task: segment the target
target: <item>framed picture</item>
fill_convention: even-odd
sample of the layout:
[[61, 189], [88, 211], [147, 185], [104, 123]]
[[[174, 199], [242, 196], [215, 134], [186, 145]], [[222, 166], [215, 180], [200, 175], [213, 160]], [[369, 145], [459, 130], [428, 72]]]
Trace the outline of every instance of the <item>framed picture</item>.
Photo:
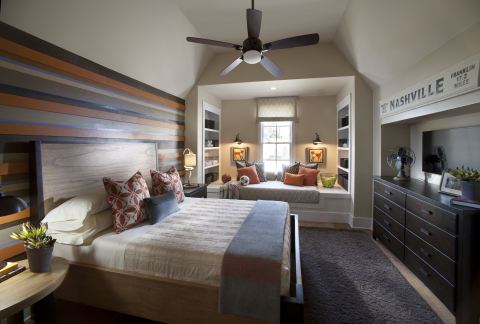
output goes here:
[[233, 161], [243, 161], [243, 162], [247, 160], [247, 148], [233, 148]]
[[307, 163], [314, 163], [325, 164], [326, 162], [326, 148], [322, 147], [318, 148], [308, 148], [307, 151]]
[[461, 182], [462, 180], [453, 176], [447, 172], [443, 172], [439, 189], [439, 192], [455, 196], [461, 196]]

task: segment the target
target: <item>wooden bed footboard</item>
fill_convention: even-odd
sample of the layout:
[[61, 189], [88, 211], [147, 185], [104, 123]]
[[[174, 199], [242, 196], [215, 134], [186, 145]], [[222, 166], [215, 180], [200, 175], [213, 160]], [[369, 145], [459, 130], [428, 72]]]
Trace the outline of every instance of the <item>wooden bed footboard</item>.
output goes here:
[[[71, 262], [69, 272], [63, 283], [54, 293], [55, 298], [62, 299], [166, 323], [233, 323], [265, 323], [265, 321], [257, 320], [230, 314], [218, 314], [218, 300], [219, 288], [201, 284], [170, 279], [149, 275], [74, 262]], [[291, 214], [291, 221], [292, 226], [291, 235], [291, 251], [295, 261], [291, 268], [295, 267], [295, 273], [296, 295], [291, 297], [281, 297], [281, 323], [303, 323], [303, 314], [304, 306], [300, 259], [300, 252], [298, 232], [298, 215]]]

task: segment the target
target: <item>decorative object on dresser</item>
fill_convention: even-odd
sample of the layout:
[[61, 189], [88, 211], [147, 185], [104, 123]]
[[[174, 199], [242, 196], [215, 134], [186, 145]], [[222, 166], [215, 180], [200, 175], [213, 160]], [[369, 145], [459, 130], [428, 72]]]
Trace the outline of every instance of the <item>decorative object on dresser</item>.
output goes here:
[[316, 145], [321, 144], [322, 142], [319, 137], [318, 133], [316, 133], [316, 136], [314, 140], [313, 139], [313, 144]]
[[219, 41], [192, 37], [187, 37], [187, 41], [207, 45], [225, 47], [242, 52], [242, 55], [225, 68], [218, 76], [223, 76], [229, 73], [243, 61], [249, 64], [255, 64], [259, 63], [270, 73], [277, 78], [281, 76], [283, 72], [278, 66], [266, 57], [263, 53], [268, 51], [292, 48], [313, 45], [319, 43], [319, 37], [318, 33], [292, 37], [263, 44], [259, 38], [262, 19], [262, 12], [254, 9], [254, 0], [252, 0], [252, 8], [247, 10], [247, 23], [248, 37], [243, 42], [243, 46], [233, 44]]
[[233, 155], [232, 160], [234, 161], [238, 161], [245, 162], [247, 159], [247, 148], [245, 147], [243, 148], [233, 148]]
[[480, 201], [480, 173], [477, 171], [467, 167], [466, 171], [463, 165], [461, 170], [458, 166], [456, 170], [449, 169], [448, 172], [453, 176], [461, 180], [461, 186], [462, 198], [473, 201]]
[[307, 163], [311, 163], [326, 164], [326, 148], [308, 148], [307, 151]]
[[194, 154], [192, 150], [188, 148], [186, 148], [183, 152], [184, 162], [184, 166], [185, 170], [187, 170], [189, 174], [188, 177], [188, 183], [183, 185], [185, 187], [196, 187], [199, 185], [197, 184], [191, 184], [190, 180], [191, 178], [191, 170], [192, 172], [194, 166], [196, 166], [196, 154]]
[[41, 223], [37, 228], [28, 222], [23, 224], [22, 229], [17, 233], [13, 233], [9, 236], [16, 240], [23, 241], [27, 255], [30, 271], [34, 273], [41, 273], [49, 271], [53, 251], [56, 240], [46, 234], [48, 227], [47, 223]]
[[440, 182], [439, 191], [441, 193], [447, 194], [455, 196], [461, 196], [461, 179], [455, 177], [449, 173], [447, 172], [442, 172], [442, 177]]
[[199, 186], [194, 188], [185, 188], [184, 191], [185, 197], [196, 198], [207, 198], [207, 184], [199, 184]]
[[477, 201], [467, 200], [461, 197], [457, 197], [452, 199], [451, 200], [451, 204], [456, 205], [464, 206], [474, 208], [480, 209], [480, 201]]
[[243, 143], [242, 142], [239, 138], [239, 133], [237, 133], [235, 140], [233, 142], [239, 145]]
[[232, 180], [232, 179], [231, 175], [227, 174], [223, 174], [221, 179], [224, 184]]
[[405, 175], [405, 171], [408, 171], [415, 163], [416, 158], [414, 153], [411, 149], [407, 147], [400, 146], [388, 152], [387, 158], [387, 162], [390, 167], [394, 169], [400, 171], [394, 179], [397, 180], [408, 180], [411, 178]]
[[337, 176], [336, 174], [328, 173], [323, 173], [320, 175], [323, 186], [327, 188], [333, 188], [336, 182]]
[[373, 238], [379, 240], [393, 252], [442, 302], [455, 316], [458, 323], [478, 323], [480, 316], [480, 280], [480, 259], [477, 254], [480, 247], [480, 238], [478, 234], [480, 227], [480, 211], [472, 208], [450, 205], [450, 197], [438, 192], [438, 185], [430, 184], [416, 179], [406, 182], [396, 182], [393, 177], [374, 177]]

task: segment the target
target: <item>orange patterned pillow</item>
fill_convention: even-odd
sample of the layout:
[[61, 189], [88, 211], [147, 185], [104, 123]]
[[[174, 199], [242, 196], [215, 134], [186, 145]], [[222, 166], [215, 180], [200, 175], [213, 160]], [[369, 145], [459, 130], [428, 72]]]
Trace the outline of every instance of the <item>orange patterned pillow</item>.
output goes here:
[[303, 187], [304, 180], [305, 176], [305, 174], [297, 174], [285, 173], [285, 177], [284, 184], [299, 186]]
[[140, 171], [137, 171], [128, 181], [116, 181], [107, 177], [103, 178], [103, 182], [107, 193], [107, 198], [112, 207], [112, 213], [114, 224], [115, 233], [118, 234], [135, 225], [147, 219], [146, 208], [143, 199], [150, 197], [147, 185]]
[[153, 169], [150, 171], [152, 180], [152, 190], [153, 196], [157, 196], [162, 195], [170, 191], [174, 191], [176, 198], [178, 204], [184, 201], [185, 197], [182, 184], [181, 179], [174, 165], [166, 173], [154, 170]]

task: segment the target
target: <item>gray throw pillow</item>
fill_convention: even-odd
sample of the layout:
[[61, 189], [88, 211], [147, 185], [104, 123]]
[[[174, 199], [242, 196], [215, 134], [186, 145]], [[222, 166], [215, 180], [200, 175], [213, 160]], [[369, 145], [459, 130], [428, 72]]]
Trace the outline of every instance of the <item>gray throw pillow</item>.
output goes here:
[[[243, 162], [235, 161], [236, 167], [237, 169], [242, 168], [246, 168], [244, 167], [250, 166], [255, 164], [256, 160], [254, 160], [250, 162], [249, 161]], [[239, 177], [237, 173], [237, 181], [239, 181]], [[246, 164], [248, 163], [249, 165]]]
[[247, 161], [246, 164], [247, 168], [249, 166], [255, 165], [256, 171], [260, 182], [267, 182], [268, 180], [265, 173], [264, 163], [263, 162], [257, 163], [252, 163]]
[[143, 199], [145, 205], [148, 218], [151, 224], [155, 224], [170, 215], [176, 212], [180, 211], [174, 191], [168, 191], [166, 194]]
[[284, 182], [285, 177], [285, 173], [287, 172], [291, 174], [298, 174], [300, 164], [301, 163], [297, 162], [291, 165], [282, 164], [282, 176], [280, 181]]
[[[318, 166], [318, 163], [306, 164], [299, 163], [301, 164], [299, 165], [305, 168], [317, 170]], [[318, 185], [317, 180], [318, 182], [318, 177], [315, 181], [315, 186], [317, 186]]]

